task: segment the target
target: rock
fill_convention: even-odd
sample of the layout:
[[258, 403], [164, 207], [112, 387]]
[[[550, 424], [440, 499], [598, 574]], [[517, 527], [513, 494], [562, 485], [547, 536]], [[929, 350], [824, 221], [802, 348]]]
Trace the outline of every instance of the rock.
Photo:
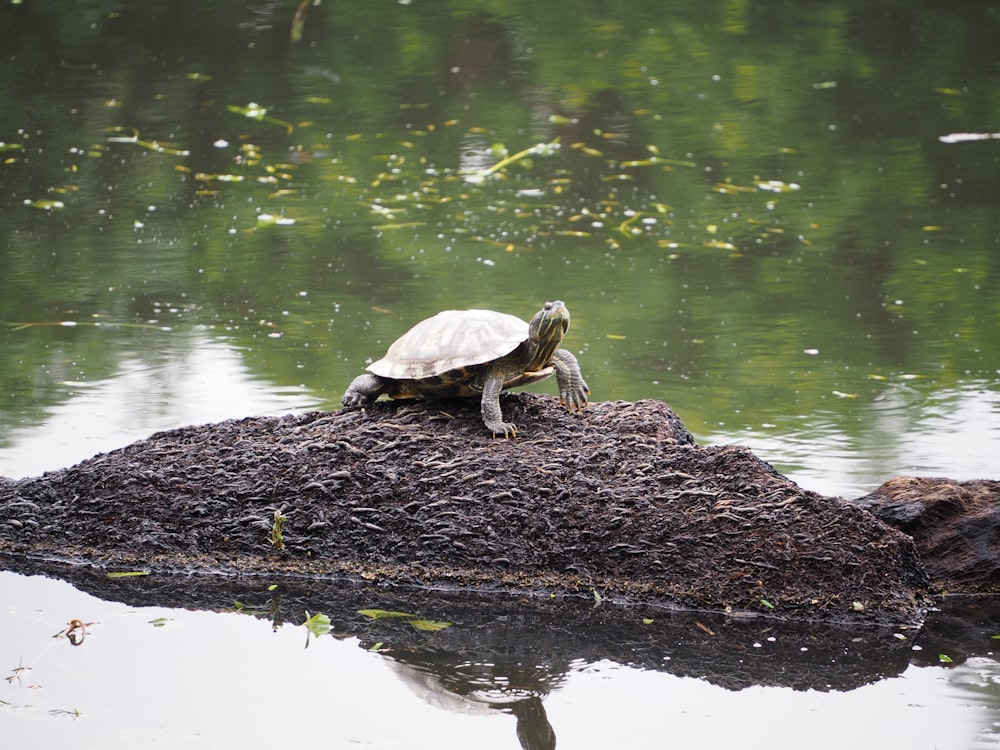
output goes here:
[[883, 484], [870, 494], [853, 502], [913, 538], [935, 591], [944, 594], [1000, 594], [1000, 481], [985, 480], [959, 481], [943, 478], [897, 477]]
[[[554, 598], [573, 597], [799, 619], [911, 624], [920, 621], [927, 579], [912, 540], [849, 502], [803, 490], [742, 446], [698, 447], [669, 406], [657, 401], [596, 403], [581, 416], [564, 413], [552, 397], [523, 393], [504, 396], [504, 412], [519, 428], [518, 439], [496, 441], [484, 432], [475, 402], [377, 403], [363, 410], [238, 420], [168, 431], [54, 473], [0, 485], [0, 554], [41, 561], [79, 561], [102, 568], [359, 580], [386, 586], [430, 587]], [[277, 529], [274, 514], [286, 518]]]

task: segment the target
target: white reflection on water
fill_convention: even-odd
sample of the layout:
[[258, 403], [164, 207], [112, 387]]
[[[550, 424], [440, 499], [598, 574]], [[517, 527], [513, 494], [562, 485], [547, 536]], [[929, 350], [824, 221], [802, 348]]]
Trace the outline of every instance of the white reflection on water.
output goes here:
[[[305, 627], [287, 625], [273, 632], [270, 622], [245, 615], [153, 607], [135, 607], [101, 601], [60, 581], [0, 572], [3, 607], [0, 613], [0, 674], [14, 679], [0, 681], [0, 732], [7, 746], [98, 748], [177, 747], [211, 748], [297, 746], [457, 749], [517, 748], [515, 717], [499, 711], [452, 711], [433, 706], [401, 680], [387, 657], [360, 648], [356, 639], [312, 638], [307, 649]], [[995, 740], [996, 701], [988, 687], [969, 690], [967, 684], [997, 683], [997, 663], [978, 658], [955, 669], [909, 667], [903, 674], [844, 693], [757, 686], [733, 692], [701, 680], [607, 662], [575, 663], [563, 682], [544, 698], [545, 710], [561, 748], [649, 747], [752, 748], [930, 748], [960, 750]], [[93, 623], [80, 647], [53, 637], [74, 617]]]
[[19, 478], [69, 466], [99, 453], [121, 447], [161, 430], [254, 415], [284, 414], [316, 407], [316, 400], [303, 388], [281, 388], [253, 377], [243, 362], [239, 351], [223, 342], [205, 337], [154, 366], [139, 360], [124, 360], [117, 374], [110, 378], [89, 382], [64, 383], [69, 395], [52, 409], [45, 422], [11, 430], [5, 436], [6, 447], [0, 449], [0, 475]]
[[955, 480], [994, 479], [1000, 476], [1000, 390], [981, 381], [972, 381], [955, 388], [930, 391], [902, 388], [888, 391], [871, 403], [857, 433], [847, 436], [837, 426], [837, 415], [810, 414], [778, 425], [754, 427], [738, 432], [717, 432], [698, 438], [705, 444], [739, 443], [747, 446], [801, 486], [824, 494], [854, 498], [868, 493], [892, 477], [903, 475], [948, 477]]
[[[430, 707], [400, 682], [383, 657], [359, 648], [355, 639], [314, 638], [305, 649], [305, 628], [287, 626], [273, 633], [269, 622], [242, 615], [153, 607], [138, 608], [101, 601], [59, 581], [2, 572], [0, 578], [3, 606], [0, 616], [0, 671], [5, 678], [19, 665], [27, 668], [11, 681], [0, 681], [0, 733], [6, 747], [134, 748], [139, 747], [251, 748], [309, 746], [403, 748], [424, 747], [509, 748], [514, 740], [515, 718], [499, 713], [484, 717], [466, 717]], [[72, 647], [66, 639], [52, 639], [73, 617], [92, 623], [82, 646]]]
[[[949, 673], [939, 668], [909, 667], [904, 674], [847, 692], [796, 691], [786, 688], [756, 686], [737, 692], [723, 690], [696, 678], [681, 678], [662, 673], [641, 672], [610, 663], [593, 664], [570, 680], [556, 700], [547, 701], [548, 714], [565, 747], [628, 747], [621, 741], [623, 729], [636, 738], [663, 738], [660, 746], [715, 748], [808, 748], [812, 750], [904, 748], [969, 749], [975, 736], [995, 718], [989, 700], [969, 701], [967, 693], [948, 701], [942, 697], [949, 683]], [[570, 720], [569, 712], [603, 718], [583, 724]], [[628, 682], [630, 701], [615, 701], [622, 681]]]

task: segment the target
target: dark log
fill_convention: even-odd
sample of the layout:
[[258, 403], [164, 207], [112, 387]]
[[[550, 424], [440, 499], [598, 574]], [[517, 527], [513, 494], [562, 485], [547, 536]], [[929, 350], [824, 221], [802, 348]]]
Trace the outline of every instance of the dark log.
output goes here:
[[932, 583], [933, 592], [943, 594], [1000, 594], [1000, 481], [986, 480], [958, 481], [942, 478], [897, 477], [885, 483], [855, 503], [913, 538]]

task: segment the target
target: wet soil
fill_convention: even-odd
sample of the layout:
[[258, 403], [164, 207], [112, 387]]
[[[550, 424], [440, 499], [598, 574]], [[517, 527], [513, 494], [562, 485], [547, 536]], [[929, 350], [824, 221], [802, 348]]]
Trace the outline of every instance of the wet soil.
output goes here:
[[[237, 420], [158, 433], [132, 445], [36, 478], [0, 481], [0, 560], [78, 562], [105, 570], [135, 569], [234, 576], [277, 575], [362, 581], [385, 586], [572, 598], [842, 622], [911, 623], [920, 621], [928, 580], [912, 539], [849, 502], [803, 490], [741, 446], [698, 447], [668, 405], [655, 401], [596, 403], [581, 416], [564, 413], [552, 397], [521, 393], [503, 397], [504, 414], [521, 428], [516, 440], [493, 440], [484, 430], [476, 406], [463, 401], [426, 403], [379, 402], [365, 409]], [[274, 514], [286, 517], [278, 540]]]

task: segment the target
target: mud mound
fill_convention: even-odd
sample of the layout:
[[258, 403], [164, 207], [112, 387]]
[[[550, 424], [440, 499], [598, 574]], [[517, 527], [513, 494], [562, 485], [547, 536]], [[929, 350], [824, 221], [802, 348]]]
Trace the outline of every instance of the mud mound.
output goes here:
[[872, 493], [854, 502], [886, 522], [913, 537], [935, 591], [945, 593], [1000, 594], [1000, 481], [976, 480], [961, 482], [944, 478], [897, 477], [883, 484]]
[[[0, 551], [37, 560], [80, 560], [96, 566], [230, 574], [280, 574], [361, 579], [383, 583], [561, 596], [568, 595], [798, 618], [879, 622], [914, 622], [920, 618], [920, 593], [927, 580], [911, 540], [850, 503], [804, 491], [741, 446], [698, 447], [668, 405], [655, 401], [598, 403], [578, 417], [559, 410], [551, 397], [521, 393], [504, 397], [504, 413], [522, 429], [517, 440], [494, 440], [484, 433], [477, 407], [466, 402], [423, 404], [378, 403], [366, 409], [273, 418], [252, 418], [170, 431], [41, 477], [0, 484]], [[286, 517], [279, 545], [274, 530], [275, 512]]]

